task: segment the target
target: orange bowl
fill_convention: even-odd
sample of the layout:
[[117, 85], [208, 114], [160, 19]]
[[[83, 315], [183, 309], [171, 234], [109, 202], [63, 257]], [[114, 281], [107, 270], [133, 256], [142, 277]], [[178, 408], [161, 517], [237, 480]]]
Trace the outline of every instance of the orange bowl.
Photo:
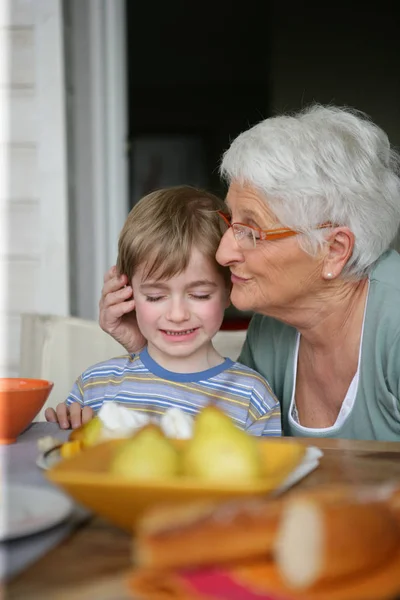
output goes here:
[[41, 409], [45, 403], [53, 387], [53, 383], [49, 381], [40, 379], [18, 378], [0, 378], [0, 444], [9, 444], [15, 442], [19, 434], [26, 428]]
[[[265, 438], [259, 437], [258, 441], [265, 473], [259, 481], [245, 484], [235, 481], [228, 485], [215, 482], [206, 482], [190, 477], [181, 477], [167, 478], [148, 481], [131, 481], [109, 471], [111, 461], [120, 446], [127, 441], [123, 439], [112, 440], [87, 448], [70, 458], [62, 460], [46, 472], [46, 477], [65, 491], [78, 502], [114, 524], [131, 532], [141, 514], [150, 507], [161, 502], [165, 503], [184, 504], [190, 501], [213, 500], [227, 500], [236, 497], [263, 496], [275, 490], [301, 462], [306, 452], [306, 447], [294, 441], [280, 438]], [[189, 442], [185, 440], [176, 440], [175, 444], [182, 448]]]

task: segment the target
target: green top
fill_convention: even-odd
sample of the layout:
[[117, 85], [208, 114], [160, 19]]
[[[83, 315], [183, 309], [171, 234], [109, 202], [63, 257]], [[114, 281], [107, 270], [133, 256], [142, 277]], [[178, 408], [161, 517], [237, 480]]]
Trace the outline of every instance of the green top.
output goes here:
[[240, 356], [239, 361], [260, 372], [269, 382], [281, 404], [284, 436], [331, 437], [352, 439], [400, 441], [400, 255], [392, 249], [382, 255], [375, 265], [369, 277], [370, 283], [366, 308], [359, 369], [359, 379], [354, 405], [342, 424], [331, 430], [301, 429], [288, 419], [294, 384], [294, 359], [296, 348], [297, 330], [275, 319], [255, 314], [250, 323], [247, 337]]

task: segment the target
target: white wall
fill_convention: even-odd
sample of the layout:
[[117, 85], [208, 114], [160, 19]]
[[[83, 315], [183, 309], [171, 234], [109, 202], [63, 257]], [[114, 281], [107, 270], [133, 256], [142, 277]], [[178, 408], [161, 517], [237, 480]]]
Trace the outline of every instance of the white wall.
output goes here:
[[19, 356], [20, 314], [26, 312], [69, 314], [68, 260], [68, 223], [67, 219], [64, 69], [61, 0], [2, 0], [0, 8], [0, 54], [2, 58], [0, 73], [0, 92], [1, 114], [0, 141], [1, 169], [0, 179], [1, 219], [0, 274], [1, 278], [0, 327], [1, 350], [0, 357], [0, 375], [18, 375]]

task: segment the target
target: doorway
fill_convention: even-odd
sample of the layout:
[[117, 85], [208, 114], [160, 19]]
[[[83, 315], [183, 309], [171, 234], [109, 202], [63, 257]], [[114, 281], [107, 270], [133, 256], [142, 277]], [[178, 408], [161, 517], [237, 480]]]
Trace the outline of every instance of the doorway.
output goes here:
[[[158, 4], [156, 11], [152, 3], [126, 0], [127, 98], [129, 181], [130, 207], [142, 196], [159, 187], [181, 184], [203, 187], [223, 197], [227, 191], [218, 174], [219, 160], [232, 139], [253, 124], [269, 116], [269, 50], [266, 24], [270, 17], [270, 2], [246, 3], [245, 11], [227, 0], [213, 1], [205, 0], [197, 5], [180, 0]], [[227, 311], [225, 327], [247, 324], [250, 314], [242, 313], [232, 307]]]
[[[219, 159], [229, 143], [239, 132], [269, 115], [269, 53], [266, 26], [269, 16], [269, 2], [246, 4], [246, 10], [236, 8], [227, 0], [214, 1], [206, 0], [196, 6], [181, 0], [158, 4], [156, 11], [152, 3], [126, 0], [126, 30], [128, 87], [128, 119], [130, 166], [130, 192], [132, 204], [137, 198], [138, 186], [135, 180], [139, 168], [148, 171], [146, 178], [141, 171], [142, 193], [150, 191], [148, 187], [164, 180], [173, 183], [202, 184], [215, 193], [223, 194], [225, 190], [218, 175]], [[190, 169], [183, 159], [185, 145], [190, 156], [198, 158], [201, 164]], [[147, 161], [138, 162], [137, 155], [141, 148], [147, 148]], [[157, 159], [151, 152], [152, 145], [162, 147]], [[175, 151], [175, 159], [168, 150]]]

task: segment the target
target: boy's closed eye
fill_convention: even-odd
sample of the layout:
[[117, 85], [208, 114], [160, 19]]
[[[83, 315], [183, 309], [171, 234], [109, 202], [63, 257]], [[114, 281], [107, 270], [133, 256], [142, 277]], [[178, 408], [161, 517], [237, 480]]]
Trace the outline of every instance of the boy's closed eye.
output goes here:
[[[189, 296], [191, 299], [198, 300], [208, 300], [211, 298], [211, 294], [200, 294], [190, 293]], [[165, 296], [146, 296], [146, 301], [151, 302], [157, 302], [165, 298]]]
[[161, 300], [166, 296], [145, 296], [146, 301], [151, 302], [156, 302]]
[[211, 294], [193, 294], [195, 293], [189, 295], [194, 299], [201, 300], [207, 300], [211, 298]]

